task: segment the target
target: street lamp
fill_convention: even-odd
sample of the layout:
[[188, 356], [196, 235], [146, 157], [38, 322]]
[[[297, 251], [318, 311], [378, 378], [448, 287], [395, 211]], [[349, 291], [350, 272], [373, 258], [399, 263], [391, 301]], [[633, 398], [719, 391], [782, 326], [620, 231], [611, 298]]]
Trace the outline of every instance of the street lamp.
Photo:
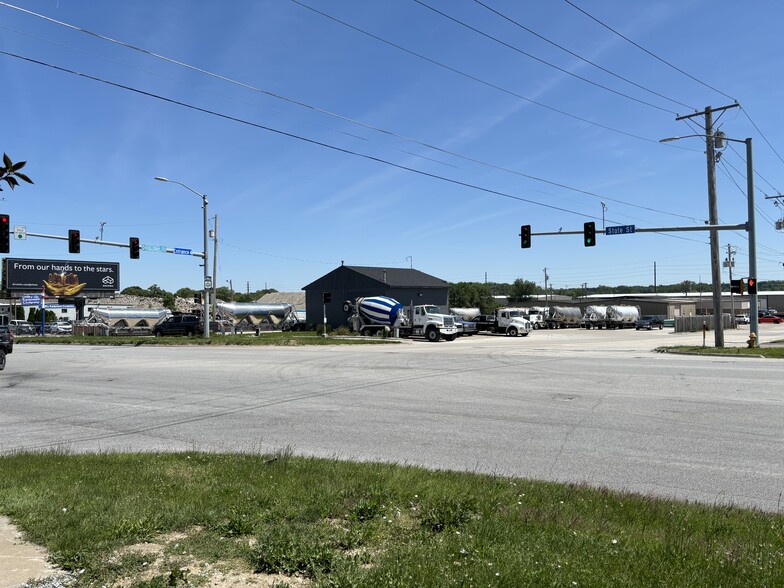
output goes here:
[[153, 178], [158, 181], [177, 184], [185, 188], [200, 197], [203, 203], [203, 255], [202, 253], [204, 271], [203, 296], [203, 334], [204, 338], [209, 338], [209, 295], [211, 286], [208, 274], [208, 219], [207, 212], [208, 202], [206, 194], [202, 194], [185, 184], [178, 181], [172, 180], [162, 177]]
[[604, 232], [605, 228], [605, 212], [607, 207], [604, 201], [600, 202], [600, 203], [602, 207], [602, 229]]
[[[681, 137], [672, 137], [660, 140], [660, 142], [668, 142], [690, 137], [712, 138], [716, 141], [726, 141], [744, 143], [746, 147], [747, 181], [747, 227], [749, 242], [749, 276], [757, 279], [756, 231], [752, 152], [752, 139], [748, 138], [744, 140], [729, 138], [722, 134], [712, 137], [705, 135], [689, 135]], [[759, 345], [758, 298], [757, 293], [750, 294], [750, 333], [754, 335], [755, 345]]]

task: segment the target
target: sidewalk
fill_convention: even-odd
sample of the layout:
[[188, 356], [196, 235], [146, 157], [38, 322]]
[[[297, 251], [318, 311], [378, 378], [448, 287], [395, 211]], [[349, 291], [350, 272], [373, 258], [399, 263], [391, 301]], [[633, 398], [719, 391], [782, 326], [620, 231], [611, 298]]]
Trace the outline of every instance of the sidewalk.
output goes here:
[[0, 588], [17, 588], [29, 580], [35, 578], [43, 578], [57, 573], [58, 569], [48, 563], [46, 550], [42, 548], [23, 541], [20, 534], [7, 518], [0, 516]]

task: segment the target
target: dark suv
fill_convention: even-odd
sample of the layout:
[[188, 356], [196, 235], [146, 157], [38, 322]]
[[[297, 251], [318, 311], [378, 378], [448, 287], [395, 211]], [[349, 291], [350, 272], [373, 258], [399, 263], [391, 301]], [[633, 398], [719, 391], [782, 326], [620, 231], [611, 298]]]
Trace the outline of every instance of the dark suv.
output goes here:
[[168, 335], [179, 336], [192, 336], [198, 334], [201, 330], [201, 321], [197, 315], [188, 315], [184, 314], [171, 316], [165, 319], [154, 326], [152, 332], [155, 337]]
[[663, 326], [663, 320], [657, 316], [651, 315], [646, 315], [648, 316], [643, 316], [636, 322], [635, 326], [636, 330], [644, 329], [651, 330], [656, 327], [662, 330]]
[[0, 371], [4, 369], [6, 361], [6, 354], [10, 354], [13, 351], [14, 335], [7, 326], [0, 326]]

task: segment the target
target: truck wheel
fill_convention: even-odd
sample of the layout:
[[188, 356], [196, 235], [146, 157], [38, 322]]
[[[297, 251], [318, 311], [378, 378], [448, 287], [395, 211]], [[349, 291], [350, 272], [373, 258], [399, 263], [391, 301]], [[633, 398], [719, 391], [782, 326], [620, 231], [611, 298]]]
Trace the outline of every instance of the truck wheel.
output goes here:
[[441, 332], [434, 328], [429, 328], [426, 332], [426, 336], [427, 340], [431, 342], [435, 342], [439, 341], [441, 337], [440, 333]]
[[0, 371], [4, 370], [6, 362], [6, 353], [4, 350], [0, 349]]
[[156, 338], [160, 338], [162, 335], [161, 331], [156, 331], [154, 334]]
[[351, 311], [351, 306], [349, 302], [344, 302], [343, 306], [342, 307], [344, 312], [347, 313]]
[[508, 335], [512, 337], [516, 337], [518, 335], [518, 331], [517, 328], [513, 327], [510, 327], [507, 333], [508, 333]]
[[454, 341], [457, 337], [457, 335], [450, 335], [448, 336], [444, 336], [444, 339], [447, 341]]

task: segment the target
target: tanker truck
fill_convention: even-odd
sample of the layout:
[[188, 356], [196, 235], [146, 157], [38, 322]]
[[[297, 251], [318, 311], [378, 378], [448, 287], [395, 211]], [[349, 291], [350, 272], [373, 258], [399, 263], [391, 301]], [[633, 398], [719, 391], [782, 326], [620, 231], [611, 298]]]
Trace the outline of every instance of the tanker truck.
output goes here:
[[627, 328], [634, 327], [641, 314], [639, 306], [617, 305], [607, 307], [607, 328]]
[[440, 313], [436, 305], [421, 305], [406, 307], [394, 299], [383, 296], [359, 297], [354, 301], [349, 300], [343, 303], [343, 312], [352, 313], [347, 322], [352, 331], [368, 336], [373, 336], [383, 332], [403, 336], [421, 336], [432, 342], [438, 341], [442, 338], [448, 341], [455, 341], [458, 331], [452, 316]]
[[587, 329], [595, 328], [600, 329], [606, 326], [607, 316], [607, 306], [595, 305], [591, 305], [586, 307], [582, 320], [582, 325]]
[[258, 334], [264, 328], [279, 329], [285, 331], [291, 331], [304, 330], [305, 324], [291, 305], [286, 303], [269, 304], [230, 302], [218, 302], [216, 306], [221, 316], [232, 321], [234, 327], [243, 320], [250, 323]]
[[579, 327], [582, 317], [582, 313], [578, 307], [573, 307], [551, 306], [548, 315], [545, 320], [547, 328], [552, 328]]

